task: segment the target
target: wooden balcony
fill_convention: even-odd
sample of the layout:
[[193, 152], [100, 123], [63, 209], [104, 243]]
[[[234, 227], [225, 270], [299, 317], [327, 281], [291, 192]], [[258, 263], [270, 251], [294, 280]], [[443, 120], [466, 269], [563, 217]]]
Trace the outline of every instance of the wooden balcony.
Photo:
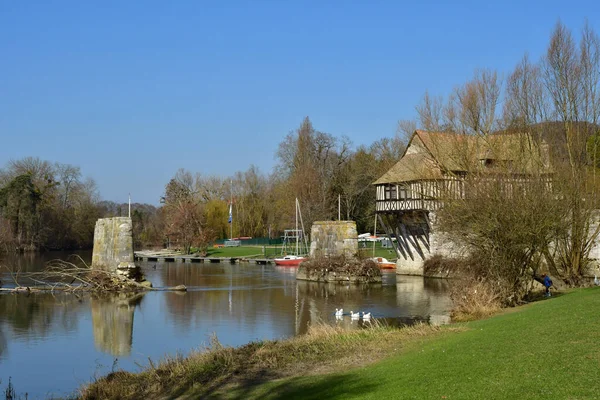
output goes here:
[[401, 211], [418, 210], [429, 211], [438, 210], [441, 206], [442, 201], [431, 199], [417, 199], [395, 200], [376, 200], [376, 212], [397, 211]]

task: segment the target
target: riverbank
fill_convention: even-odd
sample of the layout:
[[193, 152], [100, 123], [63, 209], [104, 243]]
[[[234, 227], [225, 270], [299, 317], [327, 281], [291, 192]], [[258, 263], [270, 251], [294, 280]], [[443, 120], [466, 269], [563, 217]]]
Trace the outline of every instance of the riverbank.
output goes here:
[[[245, 257], [247, 258], [258, 257], [274, 258], [279, 257], [284, 253], [281, 245], [242, 245], [244, 246], [230, 247], [208, 247], [206, 257]], [[367, 247], [359, 247], [359, 253], [364, 257], [383, 257], [391, 260], [396, 258], [395, 252], [388, 248], [381, 247], [381, 244], [377, 243], [374, 252], [371, 244], [365, 245]], [[193, 249], [193, 253], [199, 249]]]
[[446, 326], [441, 328], [422, 326], [400, 330], [383, 327], [345, 333], [329, 327], [320, 327], [309, 334], [284, 341], [254, 343], [238, 348], [217, 348], [211, 352], [194, 354], [184, 359], [169, 360], [138, 373], [117, 372], [98, 380], [83, 392], [82, 398], [162, 398], [210, 396], [216, 398], [316, 399], [321, 398], [485, 398], [489, 399], [594, 398], [600, 391], [600, 383], [596, 375], [600, 361], [598, 342], [600, 323], [597, 312], [600, 307], [600, 288], [573, 290], [567, 294], [506, 311], [489, 319]]

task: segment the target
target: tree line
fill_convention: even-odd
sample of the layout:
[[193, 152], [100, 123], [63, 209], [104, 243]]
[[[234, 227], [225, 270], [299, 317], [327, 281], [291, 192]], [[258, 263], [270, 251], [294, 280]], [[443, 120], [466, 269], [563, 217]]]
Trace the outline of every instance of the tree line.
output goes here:
[[[299, 198], [305, 227], [309, 230], [314, 220], [336, 220], [340, 210], [342, 219], [356, 220], [360, 231], [372, 230], [374, 206], [374, 188], [371, 183], [398, 161], [405, 147], [402, 136], [398, 133], [392, 138], [383, 138], [369, 145], [353, 146], [349, 139], [316, 130], [307, 116], [297, 129], [288, 133], [280, 144], [276, 155], [278, 162], [272, 173], [266, 175], [254, 165], [229, 177], [209, 176], [181, 169], [166, 183], [159, 207], [146, 204], [131, 204], [135, 248], [176, 246], [190, 252], [191, 248], [204, 248], [215, 240], [241, 236], [279, 238], [284, 229], [294, 228], [295, 198]], [[9, 162], [0, 172], [0, 251], [26, 251], [91, 248], [95, 223], [98, 218], [127, 215], [129, 205], [102, 201], [93, 179], [83, 177], [78, 166], [49, 162], [33, 156]], [[231, 207], [232, 223], [228, 222]]]
[[[295, 198], [299, 199], [305, 228], [309, 229], [314, 221], [338, 219], [338, 213], [342, 219], [355, 220], [360, 231], [372, 231], [373, 223], [375, 191], [373, 182], [399, 160], [405, 148], [403, 137], [398, 133], [392, 138], [383, 138], [367, 146], [354, 146], [348, 138], [336, 136], [316, 130], [307, 116], [297, 129], [288, 133], [280, 143], [276, 155], [278, 162], [273, 172], [268, 175], [261, 173], [257, 167], [252, 165], [245, 171], [237, 172], [231, 177], [224, 178], [179, 170], [166, 186], [161, 209], [166, 236], [187, 251], [192, 247], [204, 247], [215, 239], [244, 236], [278, 238], [284, 230], [295, 226]], [[232, 223], [228, 223], [230, 208]]]

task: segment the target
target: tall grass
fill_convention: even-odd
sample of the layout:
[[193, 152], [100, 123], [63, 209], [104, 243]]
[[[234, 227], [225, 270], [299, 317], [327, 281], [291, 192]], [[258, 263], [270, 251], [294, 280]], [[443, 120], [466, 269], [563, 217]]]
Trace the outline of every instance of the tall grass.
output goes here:
[[454, 281], [450, 291], [450, 295], [453, 305], [451, 312], [451, 317], [453, 321], [457, 322], [475, 320], [485, 318], [497, 313], [501, 310], [502, 306], [501, 298], [491, 283], [482, 279], [465, 279]]
[[370, 328], [348, 331], [324, 323], [310, 326], [307, 334], [285, 340], [263, 341], [252, 342], [240, 347], [223, 346], [214, 335], [209, 345], [193, 352], [185, 358], [180, 355], [167, 357], [156, 364], [149, 360], [149, 366], [139, 373], [116, 371], [82, 388], [79, 398], [86, 399], [110, 399], [173, 398], [184, 394], [198, 396], [205, 395], [225, 386], [243, 382], [254, 382], [258, 383], [275, 378], [304, 374], [317, 368], [334, 368], [342, 366], [359, 365], [379, 359], [392, 347], [398, 348], [406, 338], [421, 336], [436, 332], [441, 328], [425, 325], [418, 325], [399, 329], [378, 324], [375, 319]]

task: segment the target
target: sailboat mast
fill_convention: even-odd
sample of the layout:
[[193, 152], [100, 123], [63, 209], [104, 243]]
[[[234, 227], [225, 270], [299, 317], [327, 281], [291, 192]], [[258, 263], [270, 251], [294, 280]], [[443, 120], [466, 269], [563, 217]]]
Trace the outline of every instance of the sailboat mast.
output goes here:
[[373, 233], [374, 238], [373, 245], [373, 257], [375, 257], [375, 250], [377, 239], [377, 215], [375, 212], [374, 230], [374, 235]]
[[295, 226], [296, 244], [296, 255], [299, 255], [298, 243], [299, 239], [298, 234], [298, 200], [296, 197], [295, 202], [295, 209], [296, 207], [295, 216]]

